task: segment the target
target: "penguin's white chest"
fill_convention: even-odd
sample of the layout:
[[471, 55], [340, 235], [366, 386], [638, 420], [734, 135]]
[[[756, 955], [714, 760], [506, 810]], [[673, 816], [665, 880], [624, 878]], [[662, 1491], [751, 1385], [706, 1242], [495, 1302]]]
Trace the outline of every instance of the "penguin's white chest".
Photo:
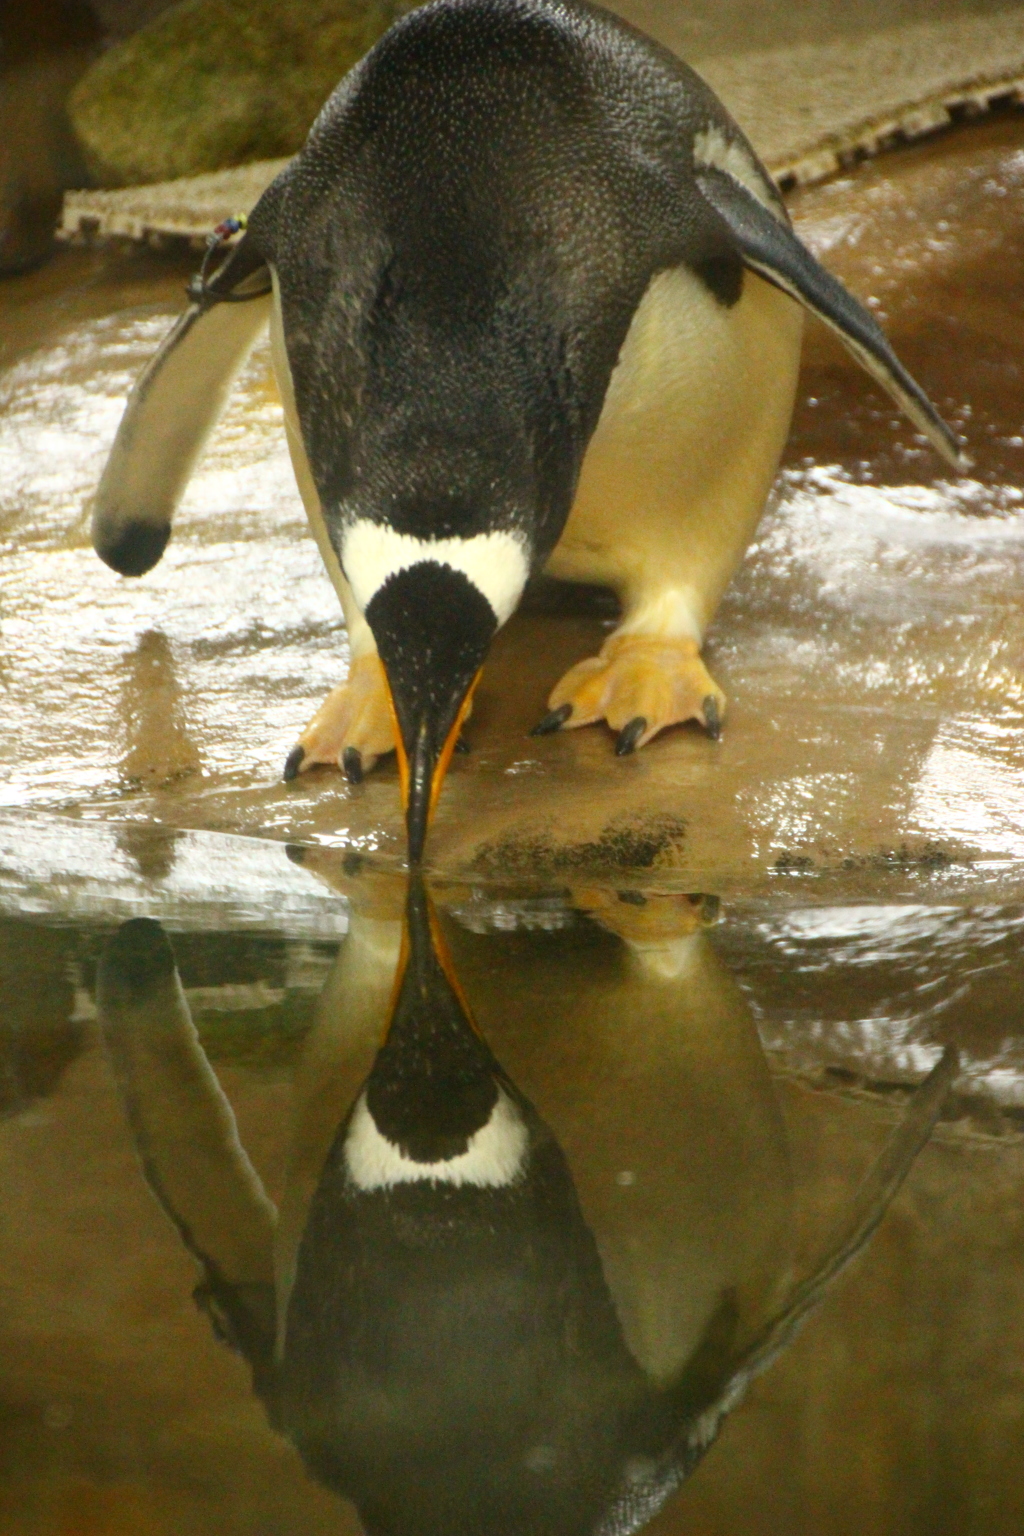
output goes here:
[[600, 419], [587, 453], [570, 519], [547, 568], [554, 576], [611, 584], [630, 605], [665, 584], [691, 586], [696, 630], [705, 626], [760, 516], [789, 427], [799, 363], [803, 313], [794, 301], [752, 273], [745, 273], [742, 297], [730, 308], [718, 302], [702, 280], [687, 267], [660, 273], [652, 282], [636, 312], [608, 388]]

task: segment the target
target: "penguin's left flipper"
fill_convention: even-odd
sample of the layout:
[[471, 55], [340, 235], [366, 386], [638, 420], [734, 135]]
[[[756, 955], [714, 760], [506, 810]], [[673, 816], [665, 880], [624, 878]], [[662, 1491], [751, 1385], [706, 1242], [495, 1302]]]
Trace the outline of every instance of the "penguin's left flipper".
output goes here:
[[564, 675], [549, 697], [549, 713], [535, 729], [534, 734], [581, 726], [605, 719], [618, 736], [616, 751], [621, 757], [637, 750], [664, 728], [693, 719], [704, 725], [711, 738], [717, 738], [725, 712], [727, 698], [704, 667], [696, 640], [617, 632], [608, 637], [598, 656], [581, 661]]
[[93, 546], [104, 562], [123, 575], [141, 576], [160, 560], [170, 536], [172, 518], [197, 458], [223, 410], [231, 384], [269, 318], [271, 301], [263, 260], [241, 242], [194, 303], [180, 317], [132, 390], [96, 494], [92, 520]]
[[352, 659], [348, 680], [332, 690], [304, 730], [286, 760], [283, 777], [287, 783], [317, 764], [336, 765], [342, 769], [351, 783], [358, 783], [382, 755], [395, 749], [394, 720], [389, 701], [384, 671], [376, 650]]
[[814, 258], [793, 231], [747, 188], [727, 172], [707, 166], [696, 171], [698, 189], [724, 223], [745, 265], [791, 296], [837, 333], [852, 355], [889, 394], [944, 459], [959, 473], [971, 467], [955, 436], [916, 381], [902, 365], [872, 315]]

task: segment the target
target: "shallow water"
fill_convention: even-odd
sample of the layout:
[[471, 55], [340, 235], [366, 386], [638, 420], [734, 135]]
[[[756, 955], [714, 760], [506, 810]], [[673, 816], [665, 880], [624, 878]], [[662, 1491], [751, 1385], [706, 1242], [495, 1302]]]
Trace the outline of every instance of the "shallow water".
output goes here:
[[[508, 1189], [412, 1181], [367, 1193], [343, 1159], [391, 1010], [406, 885], [340, 853], [191, 833], [142, 844], [96, 828], [47, 912], [25, 912], [9, 872], [1, 934], [7, 1006], [0, 1036], [0, 1186], [3, 1190], [0, 1505], [4, 1532], [360, 1530], [354, 1498], [374, 1530], [394, 1505], [398, 1529], [590, 1529], [623, 1480], [643, 1492], [694, 1394], [716, 1398], [730, 1360], [782, 1306], [848, 1217], [860, 1181], [913, 1102], [910, 1090], [955, 1040], [962, 1067], [937, 1129], [868, 1248], [829, 1288], [821, 1309], [725, 1421], [720, 1438], [651, 1530], [1010, 1532], [1020, 1526], [1022, 1210], [1021, 908], [767, 908], [598, 887], [434, 886], [440, 925], [468, 1010], [531, 1129], [530, 1153]], [[436, 1007], [427, 1057], [390, 1030], [413, 1126], [430, 1128], [431, 1081], [445, 1050]], [[125, 952], [137, 915], [161, 919], [181, 972], [181, 998], [168, 994], [151, 951]]]
[[[893, 155], [793, 201], [800, 230], [833, 269], [877, 307], [906, 360], [969, 439], [976, 468], [955, 484], [824, 334], [809, 333], [800, 404], [776, 499], [714, 625], [709, 663], [732, 700], [722, 743], [682, 728], [621, 763], [602, 729], [529, 740], [551, 682], [606, 632], [608, 603], [545, 588], [501, 636], [431, 838], [432, 896], [452, 994], [429, 993], [427, 1051], [391, 997], [406, 901], [395, 773], [387, 764], [355, 789], [325, 769], [284, 787], [276, 776], [296, 733], [347, 664], [344, 631], [294, 491], [265, 351], [257, 351], [189, 489], [167, 558], [144, 582], [123, 582], [93, 557], [85, 512], [131, 381], [167, 326], [187, 270], [146, 255], [77, 252], [0, 290], [2, 317], [0, 943], [0, 1530], [13, 1536], [323, 1531], [371, 1529], [509, 1530], [591, 1529], [625, 1486], [638, 1520], [684, 1470], [698, 1407], [715, 1408], [746, 1350], [833, 1248], [876, 1156], [922, 1102], [913, 1091], [953, 1045], [960, 1059], [938, 1123], [873, 1237], [778, 1358], [725, 1417], [719, 1438], [648, 1527], [653, 1531], [1016, 1533], [1024, 1524], [1024, 1229], [1024, 700], [1021, 677], [1024, 127], [1012, 116]], [[444, 1061], [468, 1106], [480, 1089], [480, 1055], [504, 1096], [486, 1183], [417, 1180], [387, 1146], [352, 1162], [363, 1083], [375, 1081], [421, 1152]], [[121, 928], [142, 917], [169, 936], [183, 991], [172, 988], [155, 929]], [[385, 1198], [365, 1170], [405, 1170]]]

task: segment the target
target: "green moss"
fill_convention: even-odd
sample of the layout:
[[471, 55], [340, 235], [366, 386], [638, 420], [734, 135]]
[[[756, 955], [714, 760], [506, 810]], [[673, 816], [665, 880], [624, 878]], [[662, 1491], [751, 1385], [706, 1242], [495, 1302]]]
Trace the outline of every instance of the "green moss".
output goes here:
[[318, 111], [338, 82], [407, 6], [402, 0], [184, 0], [99, 59], [82, 78], [69, 99], [69, 112], [91, 174], [99, 185], [138, 184], [206, 172], [253, 160], [285, 156], [299, 149]]

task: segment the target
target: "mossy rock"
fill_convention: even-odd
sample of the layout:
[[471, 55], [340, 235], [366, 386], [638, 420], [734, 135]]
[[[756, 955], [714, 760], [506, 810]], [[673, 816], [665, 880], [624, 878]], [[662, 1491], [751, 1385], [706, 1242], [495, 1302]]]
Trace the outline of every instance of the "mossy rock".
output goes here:
[[69, 113], [92, 177], [102, 186], [139, 184], [206, 172], [251, 161], [286, 156], [300, 149], [314, 117], [341, 78], [408, 5], [407, 0], [183, 0], [101, 57], [80, 81], [69, 99]]

